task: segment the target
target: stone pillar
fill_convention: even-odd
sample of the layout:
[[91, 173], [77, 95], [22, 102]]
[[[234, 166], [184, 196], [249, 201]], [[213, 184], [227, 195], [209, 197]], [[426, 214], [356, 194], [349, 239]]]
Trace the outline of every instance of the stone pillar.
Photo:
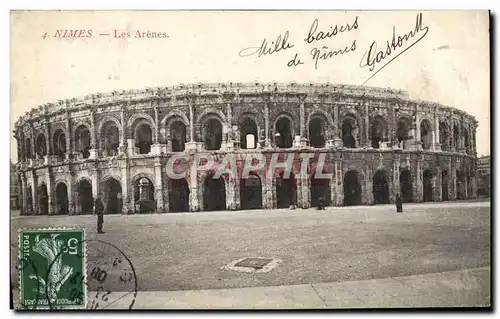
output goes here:
[[453, 114], [451, 111], [449, 114], [448, 123], [450, 134], [449, 133], [450, 139], [449, 137], [450, 147], [450, 151], [453, 152], [456, 150], [456, 144], [454, 133], [454, 126], [453, 117], [452, 119]]
[[97, 142], [96, 133], [95, 116], [93, 110], [90, 114], [91, 126], [90, 130], [91, 140], [91, 148], [89, 152], [90, 154], [89, 158], [91, 159], [95, 159], [98, 157]]
[[311, 207], [310, 185], [308, 176], [300, 176], [300, 174], [298, 174], [298, 180], [297, 178], [298, 183], [297, 188], [297, 207], [302, 207], [300, 208], [306, 209]]
[[29, 215], [30, 213], [28, 207], [28, 190], [27, 179], [24, 173], [22, 173], [21, 175], [20, 173], [21, 191], [21, 195], [22, 193], [21, 200], [21, 215]]
[[267, 173], [265, 175], [262, 182], [263, 194], [263, 208], [267, 209], [271, 209], [276, 207], [273, 200], [274, 199], [273, 192], [273, 186], [274, 186], [272, 177], [275, 174], [269, 174], [270, 175], [269, 177]]
[[439, 117], [436, 113], [435, 115], [434, 122], [433, 141], [433, 150], [436, 151], [441, 151], [441, 143], [439, 135]]
[[134, 199], [133, 194], [131, 190], [130, 182], [129, 165], [128, 158], [120, 160], [121, 175], [122, 181], [121, 180], [122, 194], [122, 214], [132, 214], [134, 210], [132, 200]]
[[[390, 118], [388, 130], [388, 145], [392, 148], [393, 146], [398, 146], [396, 135], [396, 130], [397, 126], [395, 113], [394, 106], [395, 105], [391, 104], [390, 109]], [[394, 196], [393, 199], [395, 198]], [[394, 141], [394, 145], [393, 144]]]
[[[89, 169], [91, 174], [92, 194], [94, 201], [99, 195], [101, 190], [100, 189], [100, 179], [99, 172], [97, 169], [93, 168], [91, 169]], [[103, 200], [102, 197], [101, 200]], [[104, 201], [103, 204], [105, 204]]]
[[32, 152], [32, 158], [37, 158], [36, 149], [36, 138], [34, 130], [33, 124], [31, 121], [29, 125], [30, 125], [31, 137], [31, 143], [30, 147], [32, 148], [31, 154]]
[[48, 120], [46, 120], [45, 125], [46, 144], [47, 156], [53, 155], [52, 154], [52, 137], [51, 135], [50, 124]]
[[[239, 183], [237, 179], [232, 177], [227, 176], [226, 187], [226, 209], [229, 210], [235, 210], [239, 208], [237, 204], [236, 196], [237, 193], [239, 198]], [[238, 192], [236, 192], [236, 188], [238, 188]], [[223, 178], [225, 177], [220, 177]]]
[[264, 118], [265, 122], [265, 147], [270, 147], [271, 145], [269, 137], [270, 136], [269, 127], [269, 107], [268, 102], [265, 102]]
[[74, 215], [75, 213], [75, 197], [74, 195], [75, 191], [73, 187], [75, 178], [75, 174], [74, 171], [70, 171], [69, 175], [69, 179], [67, 187], [68, 205], [68, 215]]
[[[361, 203], [364, 205], [369, 205], [374, 203], [373, 188], [373, 177], [374, 173], [369, 165], [365, 165], [365, 170], [364, 181], [360, 179], [360, 182], [362, 186], [362, 196]], [[360, 176], [358, 178], [363, 179], [361, 172], [359, 172]]]
[[334, 163], [334, 172], [335, 180], [334, 184], [335, 190], [335, 206], [343, 206], [343, 200], [344, 196], [343, 187], [343, 174], [342, 161], [337, 159], [336, 159]]
[[66, 135], [65, 133], [66, 141], [66, 159], [70, 159], [73, 151], [71, 127], [70, 122], [70, 118], [69, 111], [67, 111], [66, 114], [66, 124], [65, 122], [66, 130]]
[[32, 202], [33, 214], [36, 215], [40, 214], [39, 210], [38, 193], [38, 180], [35, 171], [33, 171], [35, 170], [31, 171], [32, 176], [31, 181], [32, 179]]
[[463, 152], [464, 148], [464, 144], [463, 127], [463, 122], [461, 122], [459, 126], [459, 132], [458, 147], [457, 151], [462, 152]]
[[[364, 139], [364, 146], [367, 148], [371, 148], [370, 131], [369, 111], [369, 107], [368, 103], [365, 103], [365, 110], [364, 125], [365, 129]], [[357, 145], [362, 146], [361, 141], [358, 141], [359, 144]]]
[[452, 193], [450, 199], [453, 200], [457, 200], [457, 183], [456, 164], [456, 160], [454, 156], [453, 156], [451, 160], [451, 191]]
[[467, 175], [464, 179], [464, 195], [465, 199], [469, 199], [468, 194], [468, 177]]
[[334, 125], [333, 131], [334, 129], [334, 136], [333, 141], [334, 139], [334, 144], [335, 148], [339, 148], [342, 147], [342, 141], [339, 130], [339, 108], [337, 104], [335, 104], [334, 107], [334, 117], [333, 121]]
[[416, 182], [414, 190], [414, 196], [415, 202], [422, 202], [423, 200], [423, 173], [422, 160], [420, 157], [416, 162], [417, 166], [416, 175]]
[[155, 157], [154, 162], [155, 184], [155, 192], [154, 197], [156, 200], [156, 208], [158, 213], [168, 212], [169, 210], [168, 196], [166, 196], [167, 200], [165, 200], [164, 194], [168, 194], [168, 189], [166, 189], [166, 185], [164, 185], [163, 181], [162, 170], [162, 166], [161, 161], [159, 157]]
[[126, 130], [126, 125], [125, 110], [123, 106], [122, 106], [120, 114], [121, 129], [120, 130], [120, 146], [119, 151], [120, 155], [128, 154], [127, 153], [127, 149]]
[[415, 138], [416, 150], [422, 150], [421, 132], [420, 127], [420, 117], [418, 112], [417, 111], [415, 118]]
[[397, 157], [393, 160], [393, 167], [392, 172], [393, 170], [392, 179], [393, 183], [392, 184], [392, 193], [390, 193], [390, 200], [392, 203], [395, 199], [397, 194], [400, 194], [401, 197], [400, 182], [400, 159], [401, 158]]
[[[305, 106], [304, 101], [301, 101], [299, 108], [300, 112], [300, 136], [301, 138], [306, 137], [306, 133], [305, 112]], [[291, 137], [294, 138], [296, 137]]]
[[153, 144], [159, 144], [160, 140], [159, 135], [160, 131], [159, 124], [159, 120], [158, 107], [156, 104], [154, 107], [154, 118], [155, 122], [154, 133], [154, 139]]
[[195, 161], [198, 157], [194, 156], [190, 167], [190, 181], [189, 186], [190, 190], [189, 197], [189, 210], [192, 212], [196, 212], [200, 210], [200, 207], [198, 195], [198, 180], [197, 167], [198, 163]]
[[433, 201], [442, 201], [442, 181], [441, 168], [438, 166], [437, 165], [435, 175], [433, 178]]
[[189, 140], [190, 142], [194, 142], [194, 115], [193, 104], [190, 100], [189, 105]]
[[55, 191], [53, 183], [53, 175], [50, 167], [46, 167], [46, 177], [47, 185], [46, 183], [47, 188], [48, 200], [48, 210], [49, 208], [48, 214], [51, 215], [55, 214]]

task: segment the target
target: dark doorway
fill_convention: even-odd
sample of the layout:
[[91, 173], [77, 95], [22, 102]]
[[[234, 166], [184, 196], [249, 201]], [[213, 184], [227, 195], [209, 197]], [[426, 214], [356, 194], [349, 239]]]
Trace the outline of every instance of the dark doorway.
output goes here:
[[457, 179], [456, 183], [457, 187], [457, 200], [461, 200], [465, 199], [465, 175], [459, 170], [457, 170], [456, 173]]
[[215, 179], [213, 173], [206, 177], [204, 182], [203, 193], [203, 206], [205, 211], [226, 210], [226, 195], [225, 182], [222, 177]]
[[317, 207], [320, 203], [320, 199], [323, 206], [331, 206], [331, 198], [330, 179], [324, 179], [315, 178], [314, 174], [311, 179], [310, 185], [311, 199], [311, 207]]
[[441, 172], [442, 179], [441, 183], [442, 183], [441, 187], [442, 193], [442, 201], [448, 201], [449, 199], [448, 191], [449, 175], [447, 171], [445, 170]]
[[53, 145], [54, 155], [58, 156], [61, 160], [65, 158], [66, 148], [66, 137], [64, 132], [60, 129], [59, 129], [57, 130], [56, 130], [53, 136]]
[[78, 184], [78, 189], [77, 190], [78, 196], [77, 205], [80, 205], [80, 210], [82, 214], [91, 213], [93, 212], [93, 203], [94, 201], [92, 191], [92, 186], [90, 182], [86, 180], [81, 180]]
[[356, 146], [356, 141], [354, 135], [355, 122], [351, 119], [345, 119], [342, 124], [342, 134], [343, 146], [347, 148], [355, 148]]
[[31, 159], [32, 157], [32, 150], [31, 139], [29, 138], [28, 137], [25, 141], [25, 153], [26, 159]]
[[83, 125], [79, 125], [75, 131], [75, 151], [78, 152], [82, 153], [83, 158], [85, 159], [89, 157], [90, 156], [91, 142], [91, 138], [89, 129], [85, 126]]
[[358, 173], [354, 170], [350, 170], [345, 174], [343, 184], [344, 182], [344, 205], [347, 206], [353, 205], [357, 205], [361, 204], [361, 185], [358, 179]]
[[371, 120], [371, 127], [370, 132], [371, 146], [376, 149], [380, 148], [381, 144], [384, 140], [387, 133], [387, 125], [383, 119], [379, 115]]
[[293, 143], [292, 136], [292, 125], [291, 121], [287, 118], [286, 117], [282, 117], [276, 122], [275, 129], [275, 142], [277, 147], [282, 148], [288, 148], [292, 147], [292, 141]]
[[48, 215], [49, 209], [48, 195], [47, 188], [45, 183], [43, 183], [39, 188], [39, 214], [42, 215]]
[[449, 146], [450, 138], [450, 134], [448, 126], [445, 122], [440, 122], [439, 125], [439, 140], [441, 144], [441, 147], [442, 151], [449, 151], [450, 149], [450, 144]]
[[321, 148], [325, 146], [325, 127], [324, 122], [322, 119], [318, 118], [313, 118], [309, 123], [309, 133], [310, 145], [315, 148]]
[[175, 152], [180, 152], [184, 151], [185, 147], [186, 137], [186, 127], [184, 123], [180, 121], [176, 121], [171, 124], [170, 129], [170, 135], [172, 146], [172, 151]]
[[433, 201], [433, 186], [432, 184], [433, 174], [431, 170], [428, 169], [424, 171], [423, 176], [423, 201], [425, 202], [429, 201]]
[[122, 188], [120, 182], [113, 178], [111, 178], [106, 181], [104, 189], [105, 199], [107, 203], [107, 207], [106, 214], [120, 214], [122, 210]]
[[222, 142], [222, 135], [223, 131], [222, 129], [222, 125], [220, 121], [212, 118], [207, 121], [204, 126], [204, 141], [206, 150], [219, 150], [221, 146]]
[[375, 174], [373, 178], [373, 187], [372, 191], [373, 191], [374, 204], [385, 204], [389, 203], [389, 186], [387, 177], [387, 173], [383, 170], [378, 170]]
[[296, 183], [295, 178], [293, 173], [290, 173], [289, 179], [284, 177], [284, 172], [281, 172], [276, 179], [276, 186], [277, 204], [277, 208], [288, 208], [292, 205], [296, 205]]
[[65, 183], [58, 183], [56, 187], [56, 214], [62, 215], [63, 214], [68, 214], [68, 196], [67, 187]]
[[413, 185], [412, 180], [411, 173], [409, 169], [405, 168], [400, 173], [400, 186], [401, 196], [403, 203], [408, 203], [413, 201]]
[[44, 135], [42, 134], [40, 134], [37, 139], [36, 142], [36, 152], [39, 158], [42, 158], [47, 155], [47, 150], [46, 139]]
[[171, 212], [189, 212], [189, 193], [190, 193], [188, 184], [185, 178], [180, 179], [170, 179], [169, 196], [169, 206]]
[[139, 154], [147, 154], [151, 151], [152, 139], [152, 132], [151, 127], [147, 124], [143, 123], [145, 124], [140, 124], [137, 128], [135, 133], [136, 135], [136, 139], [135, 137], [136, 142], [135, 146], [139, 148]]
[[432, 127], [430, 123], [427, 119], [425, 119], [421, 121], [420, 128], [420, 138], [422, 143], [422, 147], [425, 151], [426, 150], [430, 149], [432, 145]]
[[120, 140], [119, 134], [119, 130], [115, 122], [110, 121], [105, 124], [103, 129], [103, 133], [102, 139], [104, 154], [106, 156], [116, 156], [118, 153], [119, 144]]
[[[408, 120], [405, 118], [400, 118], [398, 121], [397, 126], [396, 135], [398, 142], [399, 143], [404, 142], [409, 139], [410, 124]], [[404, 148], [404, 144], [403, 147], [401, 148]]]
[[[257, 126], [255, 122], [252, 119], [248, 118], [244, 118], [242, 124], [241, 122], [240, 131], [240, 147], [243, 149], [255, 149], [258, 141]], [[253, 143], [251, 146], [248, 142], [248, 138], [247, 135], [252, 135], [253, 137]]]
[[242, 209], [258, 209], [262, 208], [262, 190], [260, 177], [251, 173], [248, 178], [240, 180], [240, 200]]

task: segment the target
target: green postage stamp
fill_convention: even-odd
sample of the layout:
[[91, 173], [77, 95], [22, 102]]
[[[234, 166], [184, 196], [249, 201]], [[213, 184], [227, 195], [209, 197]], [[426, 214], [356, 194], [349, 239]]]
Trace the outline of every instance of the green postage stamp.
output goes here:
[[50, 228], [46, 229], [23, 229], [19, 231], [20, 306], [25, 309], [65, 309], [86, 308], [86, 297], [85, 264], [86, 258], [84, 230], [79, 228]]

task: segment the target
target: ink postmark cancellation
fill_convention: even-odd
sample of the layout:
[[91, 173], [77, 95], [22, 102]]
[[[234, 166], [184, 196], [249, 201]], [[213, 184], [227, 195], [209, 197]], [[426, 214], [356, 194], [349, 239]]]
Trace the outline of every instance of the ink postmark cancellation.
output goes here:
[[22, 309], [72, 309], [85, 308], [86, 303], [85, 261], [86, 263], [85, 236], [83, 228], [61, 228], [25, 229], [19, 230], [19, 258], [20, 302]]

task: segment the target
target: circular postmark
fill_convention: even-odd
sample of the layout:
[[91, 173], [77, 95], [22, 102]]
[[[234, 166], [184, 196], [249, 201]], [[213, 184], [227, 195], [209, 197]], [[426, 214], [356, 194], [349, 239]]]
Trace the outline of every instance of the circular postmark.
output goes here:
[[[63, 286], [60, 293], [68, 298], [69, 300], [86, 301], [86, 308], [94, 310], [105, 309], [113, 305], [121, 309], [132, 309], [135, 303], [138, 287], [136, 273], [133, 264], [123, 251], [119, 249], [116, 245], [97, 239], [84, 239], [83, 244], [87, 248], [80, 250], [86, 254], [79, 253], [78, 257], [82, 259], [85, 265], [85, 269], [83, 274], [79, 272], [72, 273], [68, 280], [70, 284]], [[63, 307], [56, 305], [49, 299], [49, 307], [52, 309], [58, 309]], [[54, 261], [49, 267], [48, 274], [55, 266]], [[59, 253], [63, 254], [64, 249]], [[80, 290], [78, 287], [84, 287]]]

